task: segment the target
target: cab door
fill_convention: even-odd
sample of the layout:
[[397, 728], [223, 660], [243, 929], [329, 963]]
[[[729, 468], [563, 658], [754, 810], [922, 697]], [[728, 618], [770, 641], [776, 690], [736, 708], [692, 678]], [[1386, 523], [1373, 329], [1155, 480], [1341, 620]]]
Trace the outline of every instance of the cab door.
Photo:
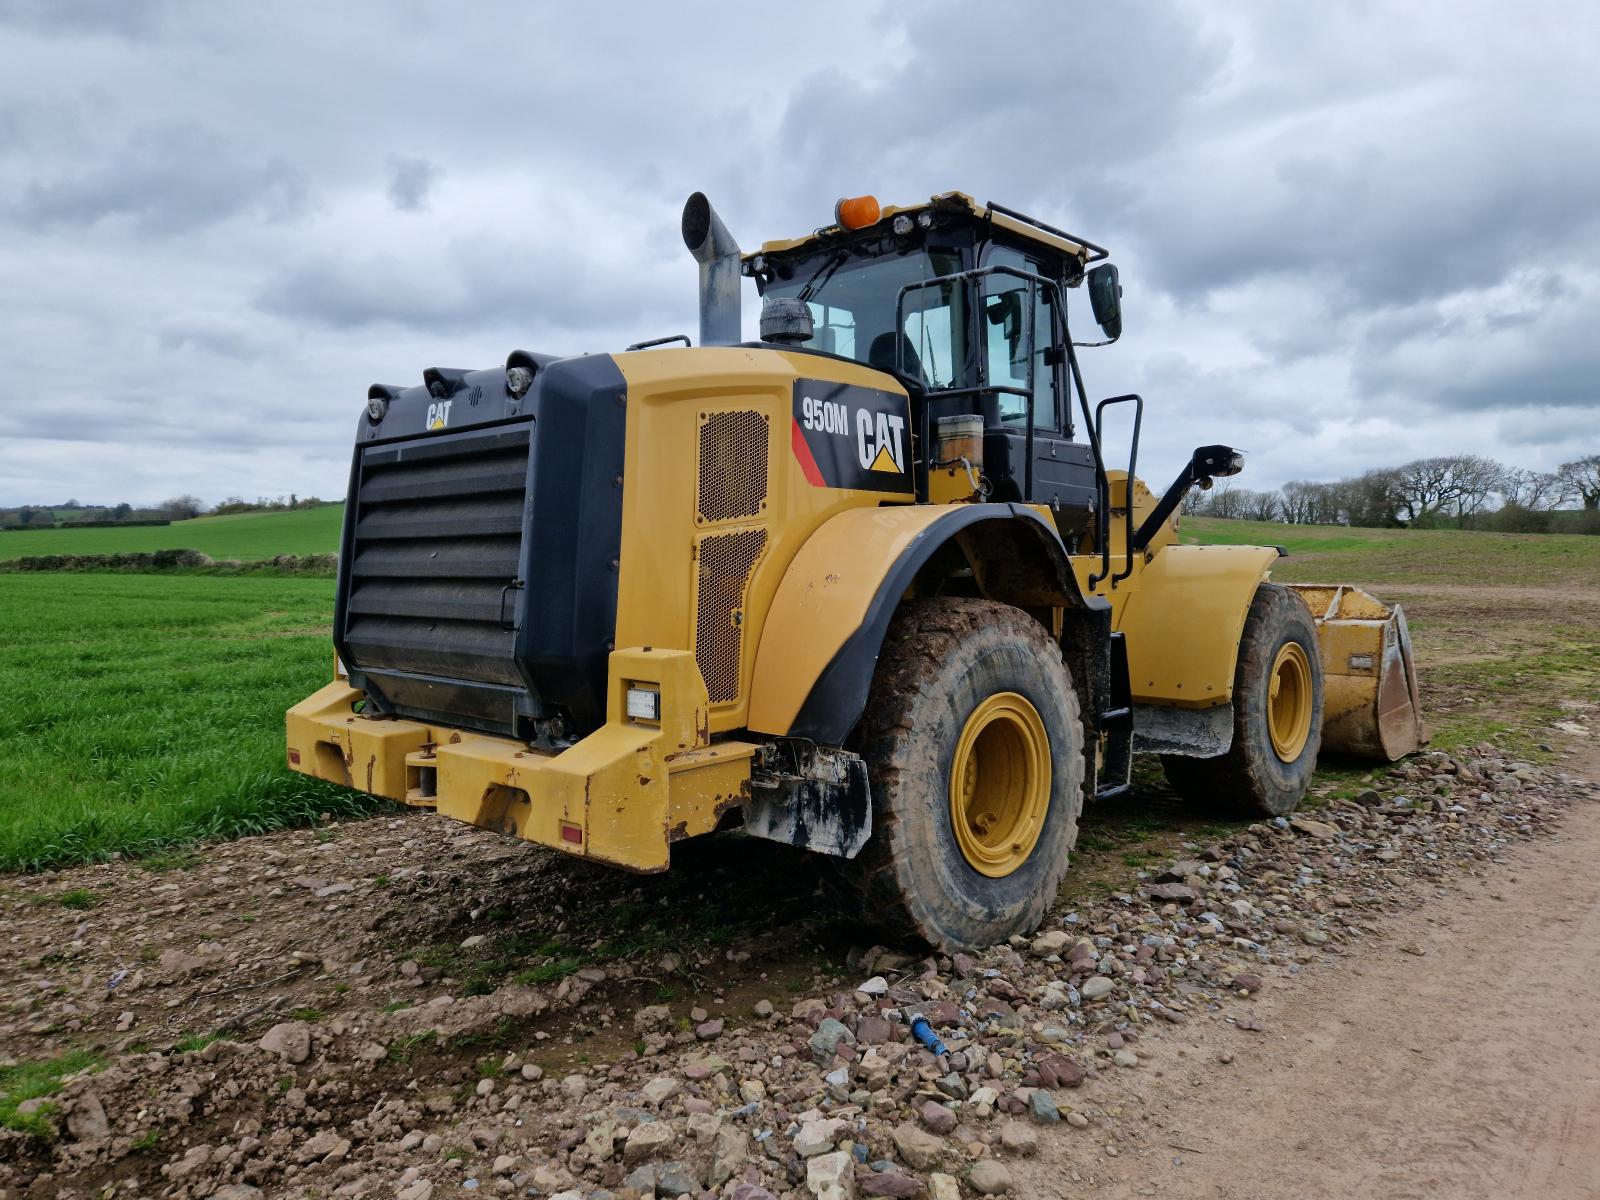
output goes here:
[[[1081, 530], [1097, 496], [1091, 448], [1072, 439], [1065, 363], [1054, 351], [1066, 324], [1054, 310], [1052, 291], [1030, 280], [1003, 273], [984, 276], [978, 316], [985, 387], [1005, 390], [988, 392], [985, 404], [985, 469], [995, 487], [995, 498], [1049, 504], [1064, 537], [1071, 538]], [[983, 264], [1009, 267], [1049, 278], [1054, 269], [1028, 253], [1008, 246], [991, 244]], [[1028, 472], [1030, 410], [1032, 427], [1031, 486]]]

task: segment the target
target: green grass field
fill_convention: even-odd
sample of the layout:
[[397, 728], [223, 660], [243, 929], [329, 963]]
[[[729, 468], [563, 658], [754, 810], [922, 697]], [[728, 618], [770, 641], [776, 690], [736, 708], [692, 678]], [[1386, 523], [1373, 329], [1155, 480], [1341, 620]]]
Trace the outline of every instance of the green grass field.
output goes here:
[[217, 559], [262, 560], [281, 554], [320, 554], [337, 552], [343, 517], [343, 504], [284, 512], [255, 512], [216, 517], [202, 517], [165, 526], [105, 527], [85, 529], [46, 529], [34, 531], [0, 531], [0, 561], [34, 555], [103, 554], [145, 552], [169, 549], [195, 549]]
[[1182, 540], [1211, 544], [1282, 545], [1290, 554], [1273, 568], [1273, 578], [1291, 582], [1349, 581], [1353, 582], [1478, 583], [1494, 586], [1532, 586], [1586, 580], [1600, 589], [1600, 537], [1579, 535], [1510, 534], [1444, 530], [1363, 529], [1184, 517], [1180, 525]]
[[332, 666], [329, 640], [333, 587], [329, 579], [98, 574], [0, 575], [0, 751], [0, 869], [34, 868], [103, 857], [114, 851], [141, 853], [203, 837], [226, 837], [366, 808], [366, 798], [286, 771], [282, 739], [282, 710], [328, 681]]
[[[365, 797], [290, 773], [283, 762], [282, 710], [328, 680], [333, 580], [277, 575], [42, 573], [0, 576], [0, 854], [0, 869], [37, 868], [159, 848], [364, 810]], [[1286, 581], [1333, 580], [1365, 584], [1408, 607], [1441, 745], [1503, 734], [1545, 717], [1556, 695], [1592, 694], [1600, 650], [1600, 537], [1329, 529], [1192, 519], [1182, 525], [1185, 540], [1286, 545], [1292, 556], [1274, 565], [1274, 578]], [[313, 510], [197, 520], [182, 525], [183, 543], [219, 557], [268, 558], [279, 553], [328, 552], [337, 545], [339, 506]], [[86, 554], [168, 546], [168, 528], [0, 534], [0, 554], [15, 554], [19, 542], [36, 552], [61, 553], [64, 538]], [[1473, 585], [1522, 589], [1521, 596], [1462, 596]]]

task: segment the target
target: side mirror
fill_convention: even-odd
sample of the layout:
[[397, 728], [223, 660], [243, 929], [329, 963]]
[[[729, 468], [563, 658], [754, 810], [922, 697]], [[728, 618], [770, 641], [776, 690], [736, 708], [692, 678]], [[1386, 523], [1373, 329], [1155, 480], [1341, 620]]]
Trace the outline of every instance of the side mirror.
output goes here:
[[1095, 320], [1108, 338], [1115, 340], [1119, 338], [1122, 330], [1122, 320], [1120, 306], [1121, 290], [1117, 266], [1107, 263], [1095, 267], [1086, 274], [1092, 309]]
[[1009, 362], [1014, 366], [1027, 361], [1028, 354], [1021, 349], [1024, 310], [1023, 293], [1019, 288], [990, 297], [986, 302], [986, 312], [989, 324], [1001, 326], [1003, 336], [1007, 344]]

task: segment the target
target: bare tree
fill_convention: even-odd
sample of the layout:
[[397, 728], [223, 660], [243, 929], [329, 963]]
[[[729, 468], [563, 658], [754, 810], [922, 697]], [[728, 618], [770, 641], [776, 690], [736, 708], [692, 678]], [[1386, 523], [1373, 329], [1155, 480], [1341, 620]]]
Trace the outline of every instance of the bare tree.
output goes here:
[[1439, 456], [1414, 460], [1397, 468], [1394, 473], [1401, 507], [1408, 525], [1424, 523], [1454, 500], [1455, 494], [1452, 478], [1452, 461], [1449, 457]]
[[1404, 487], [1397, 469], [1376, 469], [1350, 480], [1340, 481], [1338, 505], [1342, 515], [1342, 524], [1373, 527], [1393, 527], [1401, 524], [1400, 514], [1404, 503]]
[[1481, 510], [1491, 495], [1500, 490], [1505, 470], [1500, 464], [1476, 455], [1451, 455], [1412, 460], [1395, 471], [1402, 508], [1409, 525], [1428, 524], [1438, 516], [1453, 515], [1459, 521]]
[[1553, 474], [1509, 467], [1481, 455], [1461, 454], [1418, 459], [1396, 468], [1370, 470], [1359, 476], [1327, 482], [1293, 479], [1274, 492], [1232, 486], [1232, 480], [1219, 480], [1210, 493], [1192, 492], [1185, 498], [1184, 511], [1219, 518], [1313, 524], [1343, 524], [1374, 527], [1425, 526], [1436, 523], [1522, 532], [1544, 532], [1576, 514], [1551, 520], [1549, 515], [1573, 500], [1580, 502], [1600, 531], [1600, 455], [1591, 455], [1565, 464]]
[[1506, 504], [1530, 511], [1539, 512], [1554, 509], [1565, 499], [1568, 489], [1558, 474], [1513, 468], [1506, 470], [1502, 479], [1500, 491]]
[[1580, 501], [1586, 511], [1600, 510], [1600, 454], [1592, 454], [1561, 465], [1556, 473], [1571, 495]]
[[1282, 509], [1280, 493], [1274, 491], [1244, 491], [1242, 503], [1244, 518], [1253, 521], [1268, 522], [1278, 520]]
[[172, 520], [180, 520], [193, 518], [198, 516], [205, 511], [205, 505], [203, 501], [192, 495], [185, 494], [169, 499], [160, 507]]
[[1503, 489], [1507, 472], [1505, 467], [1495, 461], [1476, 455], [1452, 456], [1450, 484], [1454, 494], [1454, 505], [1458, 520], [1464, 520], [1482, 511], [1488, 503], [1490, 497]]
[[1313, 523], [1318, 491], [1323, 485], [1310, 481], [1300, 480], [1291, 480], [1281, 487], [1281, 507], [1283, 520], [1290, 523]]
[[1226, 519], [1238, 519], [1240, 515], [1240, 507], [1239, 498], [1245, 490], [1234, 487], [1230, 478], [1218, 481], [1210, 493], [1205, 508], [1206, 515]]
[[1306, 522], [1316, 524], [1340, 524], [1342, 520], [1338, 505], [1338, 485], [1331, 483], [1312, 483], [1308, 494]]

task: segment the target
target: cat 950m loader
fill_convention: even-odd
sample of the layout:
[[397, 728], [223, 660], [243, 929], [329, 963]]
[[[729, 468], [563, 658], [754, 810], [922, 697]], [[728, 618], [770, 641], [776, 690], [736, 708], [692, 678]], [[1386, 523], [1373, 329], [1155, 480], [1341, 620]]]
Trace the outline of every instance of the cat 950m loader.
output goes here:
[[[681, 228], [700, 273], [700, 345], [683, 336], [575, 358], [519, 351], [489, 370], [427, 369], [419, 386], [374, 386], [358, 423], [340, 560], [333, 681], [287, 713], [288, 762], [295, 770], [621, 868], [663, 871], [675, 841], [730, 827], [832, 856], [867, 920], [945, 950], [987, 944], [1037, 925], [1066, 873], [1082, 804], [1127, 791], [1134, 752], [1156, 752], [1183, 798], [1248, 814], [1287, 814], [1304, 796], [1321, 746], [1394, 759], [1423, 737], [1403, 614], [1353, 587], [1290, 588], [1269, 582], [1275, 548], [1180, 545], [1176, 514], [1187, 491], [1241, 470], [1241, 455], [1223, 444], [1200, 447], [1159, 497], [1134, 476], [1140, 397], [1088, 401], [1069, 318], [1069, 295], [1082, 288], [1106, 343], [1121, 335], [1121, 287], [1102, 247], [1009, 209], [950, 192], [903, 208], [851, 197], [816, 232], [744, 255], [701, 193], [687, 201]], [[1127, 471], [1106, 469], [1100, 441], [1107, 409], [1124, 404], [1134, 430]], [[759, 341], [742, 340], [741, 279], [764, 297]]]

